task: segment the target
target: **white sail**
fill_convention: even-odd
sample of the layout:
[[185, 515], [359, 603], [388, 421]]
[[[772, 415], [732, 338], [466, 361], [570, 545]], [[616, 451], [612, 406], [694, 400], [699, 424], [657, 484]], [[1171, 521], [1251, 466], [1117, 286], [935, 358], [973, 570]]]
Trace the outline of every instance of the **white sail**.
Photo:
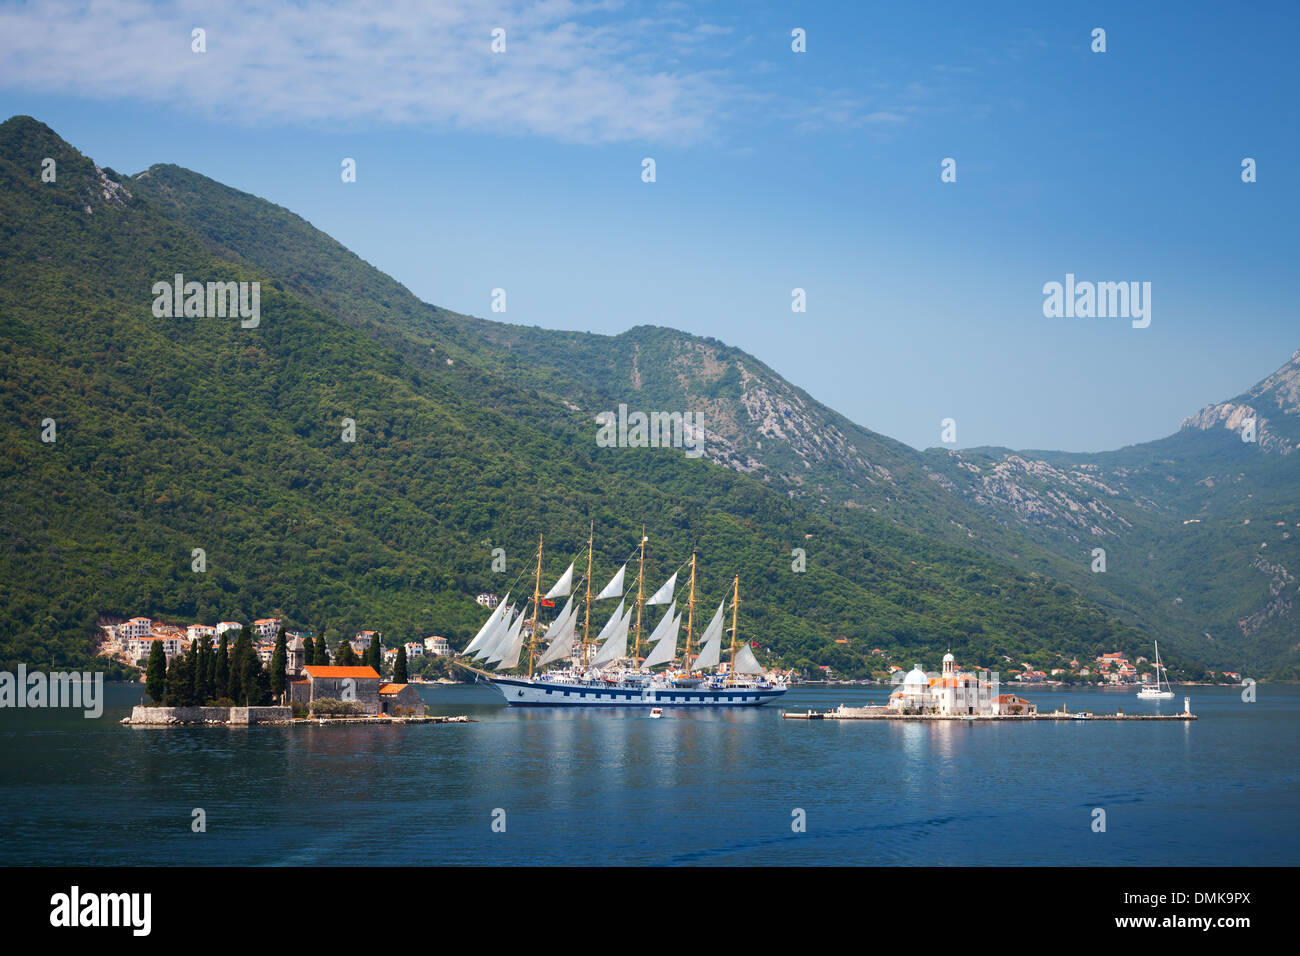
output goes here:
[[504, 614], [507, 608], [510, 595], [508, 593], [498, 604], [475, 637], [462, 653], [467, 655], [476, 651], [482, 646], [485, 639], [493, 630]]
[[543, 597], [549, 599], [559, 596], [566, 596], [570, 594], [574, 569], [574, 565], [572, 563], [563, 574]]
[[591, 665], [599, 666], [627, 655], [627, 637], [633, 609], [629, 608], [618, 623], [593, 660]]
[[624, 588], [624, 578], [626, 570], [626, 564], [619, 569], [619, 570], [601, 592], [596, 596], [595, 600], [600, 600], [622, 595]]
[[538, 662], [537, 666], [541, 666], [568, 655], [571, 649], [576, 632], [576, 612], [558, 620], [547, 635], [552, 638], [550, 645]]
[[567, 618], [571, 615], [576, 615], [576, 611], [573, 607], [573, 599], [570, 598], [565, 605], [548, 630], [548, 635], [557, 628], [563, 626]]
[[497, 671], [517, 666], [524, 639], [522, 628], [526, 615], [522, 613], [511, 630], [512, 636], [503, 649], [504, 653], [500, 661], [497, 665]]
[[736, 655], [734, 666], [734, 673], [755, 675], [765, 673], [748, 644], [741, 646]]
[[601, 643], [611, 635], [621, 619], [625, 609], [625, 602], [620, 601], [620, 603], [594, 640], [594, 643]]
[[488, 663], [496, 663], [509, 653], [511, 646], [522, 639], [522, 627], [526, 617], [526, 613], [521, 613], [514, 620], [511, 626], [494, 646], [492, 652], [487, 657]]
[[497, 621], [492, 632], [485, 637], [475, 656], [480, 659], [486, 659], [492, 656], [508, 633], [515, 618], [515, 609], [511, 607], [506, 609], [506, 614]]
[[507, 610], [506, 614], [497, 624], [492, 634], [487, 637], [477, 653], [477, 657], [485, 661], [496, 660], [501, 656], [497, 652], [503, 642], [507, 640], [512, 627], [516, 619], [516, 609], [512, 607]]
[[701, 669], [717, 666], [720, 660], [721, 643], [723, 634], [723, 617], [725, 602], [722, 602], [701, 638], [702, 648], [692, 665], [693, 669]]
[[655, 644], [663, 638], [668, 632], [672, 625], [672, 619], [676, 611], [676, 605], [674, 601], [647, 639], [647, 644], [651, 645]]
[[646, 605], [652, 605], [667, 604], [672, 600], [678, 573], [674, 573], [666, 583], [648, 599], [645, 602]]
[[[681, 613], [674, 615], [665, 616], [665, 621], [670, 621], [669, 627], [662, 638], [647, 657], [641, 666], [643, 670], [648, 669], [653, 666], [671, 661], [676, 656], [677, 641], [681, 620]], [[661, 629], [657, 627], [655, 633]]]

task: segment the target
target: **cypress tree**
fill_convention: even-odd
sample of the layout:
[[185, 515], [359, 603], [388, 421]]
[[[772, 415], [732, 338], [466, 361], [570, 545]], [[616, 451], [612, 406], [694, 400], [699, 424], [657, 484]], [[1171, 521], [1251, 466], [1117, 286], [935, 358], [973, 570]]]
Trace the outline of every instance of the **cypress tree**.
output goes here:
[[341, 641], [335, 655], [336, 663], [340, 666], [357, 666], [357, 657], [349, 641]]
[[180, 685], [179, 690], [182, 701], [182, 706], [195, 706], [198, 702], [198, 689], [196, 681], [196, 675], [198, 660], [198, 653], [192, 649], [180, 655]]
[[154, 703], [161, 704], [165, 703], [166, 687], [166, 662], [161, 641], [153, 641], [149, 656], [146, 671], [146, 689], [149, 696]]
[[394, 666], [393, 683], [404, 684], [408, 682], [408, 673], [406, 652], [404, 645], [399, 645]]
[[327, 666], [331, 663], [326, 641], [324, 629], [318, 636], [316, 643], [315, 661], [317, 665]]
[[205, 664], [204, 669], [204, 701], [211, 701], [217, 696], [215, 688], [216, 676], [216, 656], [209, 638], [205, 635], [202, 640], [202, 644]]
[[284, 628], [280, 627], [278, 631], [274, 650], [270, 664], [270, 689], [273, 699], [277, 702], [281, 700], [286, 687], [287, 649]]
[[267, 676], [258, 656], [250, 647], [250, 653], [245, 655], [241, 676], [241, 684], [246, 706], [259, 706], [265, 703], [265, 699], [269, 691]]
[[227, 696], [237, 703], [245, 698], [243, 681], [244, 675], [248, 670], [248, 659], [251, 655], [256, 659], [252, 644], [252, 634], [250, 625], [244, 624], [236, 641], [231, 655], [229, 684]]
[[228, 639], [227, 632], [223, 632], [220, 639], [220, 644], [216, 661], [214, 677], [214, 697], [228, 697], [230, 668]]
[[313, 637], [309, 636], [303, 639], [304, 661], [304, 666], [315, 664], [315, 641]]
[[206, 685], [205, 675], [206, 665], [206, 656], [201, 641], [197, 638], [191, 644], [192, 665], [190, 669], [191, 673], [191, 687], [190, 696], [196, 706], [204, 704]]
[[382, 635], [376, 632], [369, 649], [369, 658], [365, 663], [374, 668], [377, 673], [381, 673], [383, 654]]

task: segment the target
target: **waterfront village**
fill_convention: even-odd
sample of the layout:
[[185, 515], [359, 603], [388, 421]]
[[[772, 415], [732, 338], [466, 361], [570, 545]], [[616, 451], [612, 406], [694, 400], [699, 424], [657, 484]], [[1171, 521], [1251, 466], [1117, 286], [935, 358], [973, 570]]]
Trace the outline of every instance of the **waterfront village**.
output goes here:
[[[217, 648], [247, 634], [250, 652], [262, 669], [271, 668], [278, 643], [284, 642], [284, 688], [275, 704], [288, 707], [294, 717], [336, 718], [397, 717], [414, 719], [423, 717], [426, 708], [413, 682], [405, 675], [424, 658], [451, 657], [449, 642], [439, 635], [391, 648], [382, 648], [380, 633], [365, 629], [331, 650], [322, 637], [306, 631], [284, 631], [279, 618], [258, 619], [247, 625], [229, 620], [211, 626], [170, 624], [144, 617], [135, 617], [121, 623], [100, 625], [105, 637], [98, 653], [146, 670], [156, 650], [167, 669], [158, 698], [171, 696], [174, 668], [186, 658], [206, 653], [212, 659], [212, 675], [206, 678], [214, 687], [211, 697], [222, 697], [215, 685]], [[169, 719], [165, 722], [227, 722], [209, 713], [186, 719]], [[197, 706], [205, 695], [200, 693], [187, 703]], [[195, 687], [203, 683], [205, 677], [194, 679]]]

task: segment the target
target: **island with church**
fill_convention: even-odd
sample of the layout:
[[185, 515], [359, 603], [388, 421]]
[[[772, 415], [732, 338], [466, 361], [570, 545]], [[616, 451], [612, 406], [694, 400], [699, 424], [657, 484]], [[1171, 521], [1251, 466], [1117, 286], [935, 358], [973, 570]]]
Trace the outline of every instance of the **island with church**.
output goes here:
[[986, 720], [1195, 720], [1197, 716], [1190, 712], [1190, 698], [1184, 698], [1184, 712], [1173, 714], [1124, 714], [1121, 708], [1114, 714], [1094, 714], [1087, 710], [1071, 712], [1064, 708], [1041, 714], [1034, 703], [1016, 694], [1002, 693], [996, 673], [964, 671], [957, 665], [954, 655], [950, 652], [944, 655], [941, 674], [928, 676], [917, 664], [904, 678], [899, 686], [891, 693], [887, 704], [858, 707], [839, 706], [826, 711], [782, 712], [782, 717], [788, 719], [981, 721]]

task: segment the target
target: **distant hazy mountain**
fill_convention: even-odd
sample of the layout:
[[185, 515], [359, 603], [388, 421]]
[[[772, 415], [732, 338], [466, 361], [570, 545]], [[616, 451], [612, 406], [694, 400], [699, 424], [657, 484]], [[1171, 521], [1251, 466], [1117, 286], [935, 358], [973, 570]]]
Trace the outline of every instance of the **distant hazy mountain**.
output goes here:
[[[37, 121], [19, 116], [0, 125], [0, 363], [7, 458], [0, 472], [1, 664], [79, 661], [99, 616], [143, 613], [182, 623], [281, 614], [292, 624], [329, 627], [333, 637], [364, 624], [405, 640], [437, 631], [463, 641], [482, 617], [472, 595], [506, 588], [528, 566], [539, 532], [547, 535], [546, 575], [558, 575], [597, 522], [597, 576], [608, 575], [631, 553], [644, 524], [652, 542], [649, 578], [664, 578], [699, 544], [704, 609], [739, 572], [745, 600], [741, 627], [782, 662], [864, 674], [883, 665], [870, 649], [932, 665], [949, 645], [970, 665], [1036, 664], [1117, 649], [1141, 654], [1153, 635], [1168, 641], [1175, 666], [1292, 667], [1292, 584], [1261, 605], [1253, 587], [1291, 574], [1287, 546], [1270, 540], [1267, 562], [1251, 555], [1231, 516], [1243, 490], [1279, 503], [1294, 486], [1293, 457], [1244, 446], [1225, 430], [1180, 432], [1178, 492], [1164, 493], [1157, 451], [1141, 445], [1127, 464], [1100, 457], [1095, 487], [1086, 464], [1043, 454], [1025, 471], [1003, 452], [921, 453], [846, 421], [742, 351], [672, 330], [642, 327], [615, 337], [526, 329], [459, 315], [428, 305], [291, 212], [178, 167], [158, 165], [130, 179], [97, 167]], [[672, 449], [599, 448], [595, 416], [624, 403], [637, 410], [698, 411], [709, 437], [704, 461]], [[253, 330], [225, 318], [156, 318], [151, 289], [179, 273], [198, 281], [260, 281], [262, 323]], [[1177, 558], [1171, 548], [1139, 575], [1131, 554], [1171, 544], [1186, 527], [1201, 535], [1202, 565], [1157, 583]], [[1088, 550], [1097, 541], [1114, 550], [1105, 576], [1088, 572]], [[1175, 521], [1198, 493], [1208, 501], [1201, 526]], [[1248, 592], [1233, 597], [1210, 578], [1216, 565]], [[509, 573], [490, 573], [490, 548], [507, 548]], [[1097, 516], [1095, 529], [1065, 518], [1073, 503]], [[1237, 630], [1216, 623], [1240, 612], [1259, 620]], [[57, 182], [41, 181], [43, 158], [57, 160]], [[806, 551], [807, 573], [792, 571], [792, 548]], [[357, 441], [339, 439], [345, 417], [356, 421]], [[45, 419], [57, 422], [57, 442], [40, 440]], [[207, 571], [192, 571], [193, 548], [205, 549]], [[1030, 490], [1047, 504], [1020, 507]]]

